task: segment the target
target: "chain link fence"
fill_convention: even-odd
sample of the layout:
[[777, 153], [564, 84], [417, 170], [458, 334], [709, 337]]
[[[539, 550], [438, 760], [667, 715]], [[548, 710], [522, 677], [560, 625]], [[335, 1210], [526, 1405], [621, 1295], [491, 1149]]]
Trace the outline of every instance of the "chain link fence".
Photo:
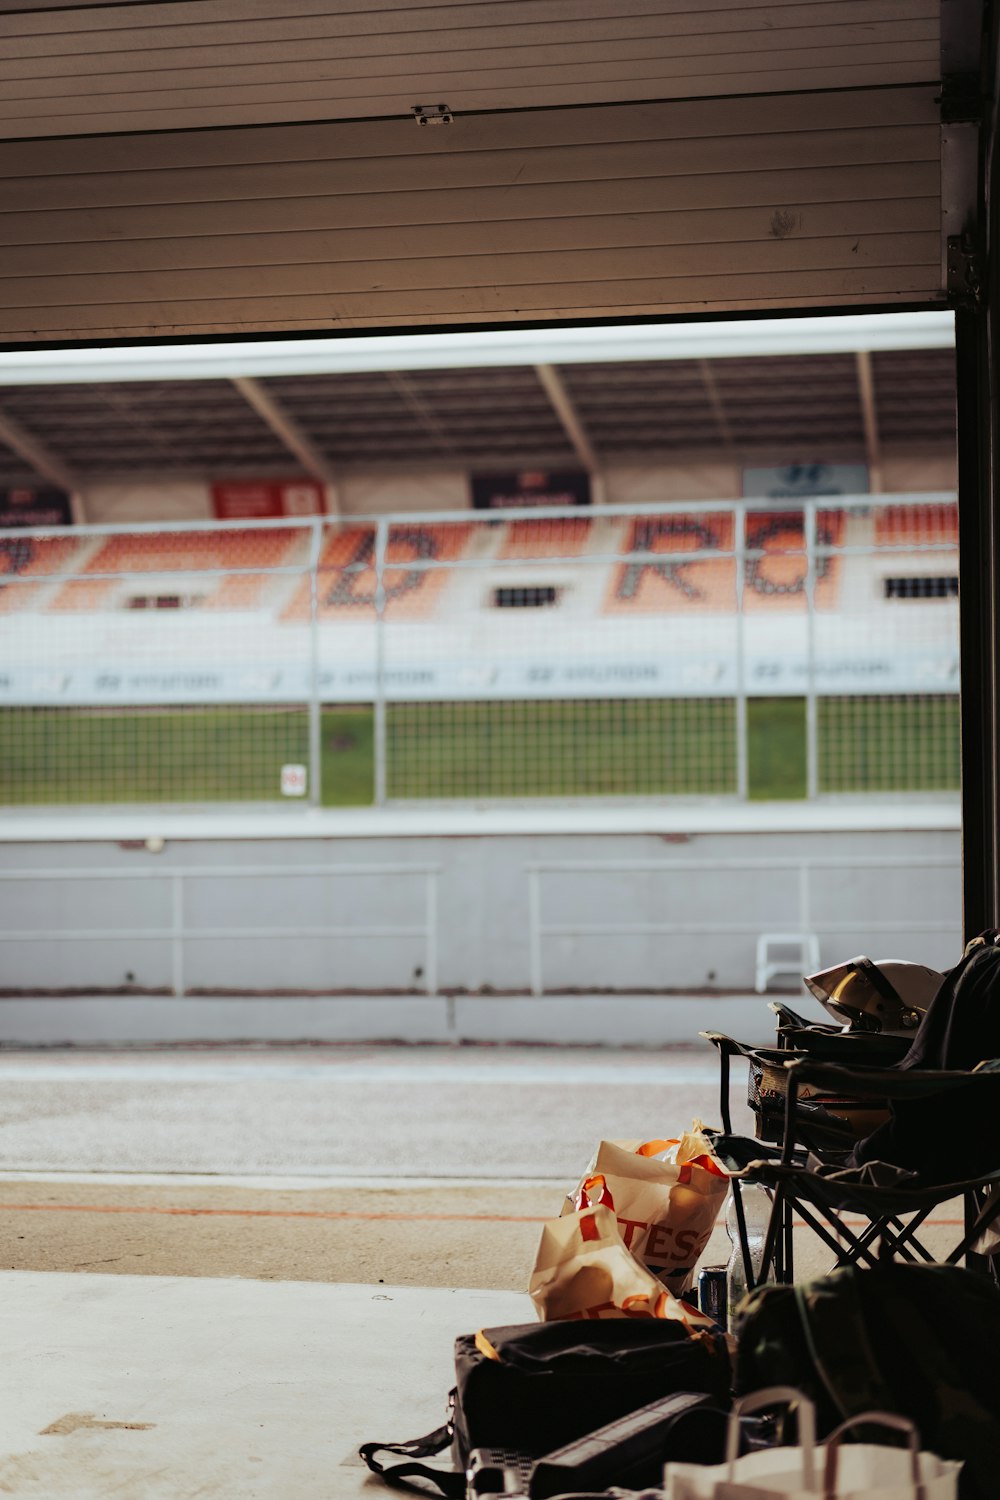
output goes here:
[[0, 801], [7, 806], [263, 803], [284, 799], [333, 806], [436, 800], [624, 798], [801, 798], [835, 794], [913, 794], [958, 789], [958, 517], [953, 495], [703, 505], [457, 513], [0, 533]]

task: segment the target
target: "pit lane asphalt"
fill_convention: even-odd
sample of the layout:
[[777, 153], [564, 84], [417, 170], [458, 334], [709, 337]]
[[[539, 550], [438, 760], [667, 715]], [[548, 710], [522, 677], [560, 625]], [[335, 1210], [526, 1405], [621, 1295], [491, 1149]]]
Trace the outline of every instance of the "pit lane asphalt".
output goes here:
[[219, 1049], [0, 1051], [0, 1266], [25, 1269], [523, 1289], [543, 1220], [559, 1213], [565, 1191], [577, 1182], [599, 1139], [665, 1136], [718, 1116], [718, 1076], [714, 1055], [706, 1048], [651, 1052], [576, 1048], [248, 1047]]
[[[559, 1214], [565, 1193], [578, 1182], [599, 1140], [670, 1137], [697, 1119], [719, 1122], [718, 1075], [713, 1052], [694, 1048], [654, 1052], [579, 1048], [248, 1047], [81, 1052], [76, 1049], [0, 1052], [0, 1268], [519, 1290], [525, 1288], [543, 1220]], [[725, 1262], [730, 1250], [724, 1229], [717, 1227], [704, 1263]], [[732, 1090], [736, 1128], [752, 1129], [740, 1079]], [[825, 1269], [830, 1253], [811, 1251], [802, 1270]], [[953, 1238], [952, 1225], [943, 1221], [934, 1233]]]

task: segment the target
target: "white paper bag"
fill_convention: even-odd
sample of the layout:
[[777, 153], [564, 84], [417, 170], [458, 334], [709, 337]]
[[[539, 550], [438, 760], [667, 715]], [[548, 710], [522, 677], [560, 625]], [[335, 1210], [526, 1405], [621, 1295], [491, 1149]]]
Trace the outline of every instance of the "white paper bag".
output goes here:
[[588, 1205], [602, 1205], [615, 1211], [626, 1247], [668, 1288], [679, 1293], [691, 1285], [694, 1269], [707, 1243], [729, 1188], [729, 1173], [713, 1154], [712, 1147], [697, 1120], [691, 1130], [676, 1140], [636, 1141], [603, 1141], [569, 1205], [578, 1210]]
[[[726, 1462], [721, 1465], [667, 1464], [664, 1476], [664, 1500], [955, 1500], [961, 1464], [919, 1451], [919, 1438], [912, 1423], [892, 1413], [867, 1412], [842, 1423], [823, 1445], [815, 1446], [815, 1408], [800, 1392], [778, 1386], [736, 1401], [729, 1422]], [[788, 1402], [797, 1406], [799, 1445], [760, 1451], [737, 1458], [740, 1414]], [[841, 1444], [844, 1433], [860, 1425], [883, 1426], [905, 1432], [910, 1445], [906, 1448], [869, 1444]]]
[[635, 1259], [625, 1245], [612, 1210], [596, 1206], [545, 1223], [529, 1285], [529, 1293], [541, 1320], [639, 1317], [677, 1319], [693, 1329], [714, 1327], [711, 1320], [675, 1297]]

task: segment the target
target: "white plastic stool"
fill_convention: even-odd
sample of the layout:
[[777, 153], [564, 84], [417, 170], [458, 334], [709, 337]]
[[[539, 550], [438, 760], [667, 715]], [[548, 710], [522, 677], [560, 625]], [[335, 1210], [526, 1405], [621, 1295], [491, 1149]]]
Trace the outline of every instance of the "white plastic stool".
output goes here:
[[755, 987], [757, 993], [764, 993], [768, 989], [770, 980], [779, 974], [793, 974], [800, 979], [805, 974], [816, 972], [820, 966], [818, 937], [812, 933], [767, 933], [759, 935], [756, 946]]

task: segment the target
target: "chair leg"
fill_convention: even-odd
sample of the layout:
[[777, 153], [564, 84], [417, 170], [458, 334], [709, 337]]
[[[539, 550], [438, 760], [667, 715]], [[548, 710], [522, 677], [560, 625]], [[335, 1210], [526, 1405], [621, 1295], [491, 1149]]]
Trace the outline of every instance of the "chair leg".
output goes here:
[[752, 1265], [746, 1224], [745, 1211], [741, 1193], [742, 1183], [735, 1178], [730, 1180], [737, 1225], [740, 1251], [744, 1269], [745, 1283], [748, 1290], [752, 1290], [756, 1283]]
[[[864, 1244], [838, 1221], [831, 1223], [828, 1218], [826, 1224], [801, 1202], [793, 1201], [793, 1207], [800, 1215], [805, 1223], [835, 1254], [838, 1265], [852, 1264], [857, 1261], [875, 1264], [876, 1258], [869, 1248]], [[845, 1250], [844, 1246], [835, 1239], [831, 1230], [841, 1234], [849, 1242], [850, 1250]]]
[[784, 1187], [779, 1183], [775, 1188], [764, 1248], [758, 1284], [768, 1280], [773, 1266], [778, 1271], [777, 1256], [782, 1215], [785, 1199]]
[[906, 1244], [913, 1250], [915, 1259], [919, 1259], [928, 1264], [937, 1264], [937, 1259], [917, 1238], [916, 1231], [925, 1221], [933, 1210], [933, 1205], [914, 1215], [906, 1224], [894, 1216], [887, 1222], [894, 1231], [898, 1230], [897, 1243], [901, 1245]]
[[971, 1248], [982, 1232], [992, 1224], [1000, 1214], [1000, 1193], [994, 1191], [988, 1194], [968, 1193], [965, 1200], [965, 1234], [960, 1242], [947, 1258], [948, 1263], [955, 1264], [964, 1257], [971, 1269], [981, 1269], [983, 1260], [991, 1260], [990, 1272], [996, 1280], [998, 1274], [994, 1257], [984, 1257], [975, 1255]]

